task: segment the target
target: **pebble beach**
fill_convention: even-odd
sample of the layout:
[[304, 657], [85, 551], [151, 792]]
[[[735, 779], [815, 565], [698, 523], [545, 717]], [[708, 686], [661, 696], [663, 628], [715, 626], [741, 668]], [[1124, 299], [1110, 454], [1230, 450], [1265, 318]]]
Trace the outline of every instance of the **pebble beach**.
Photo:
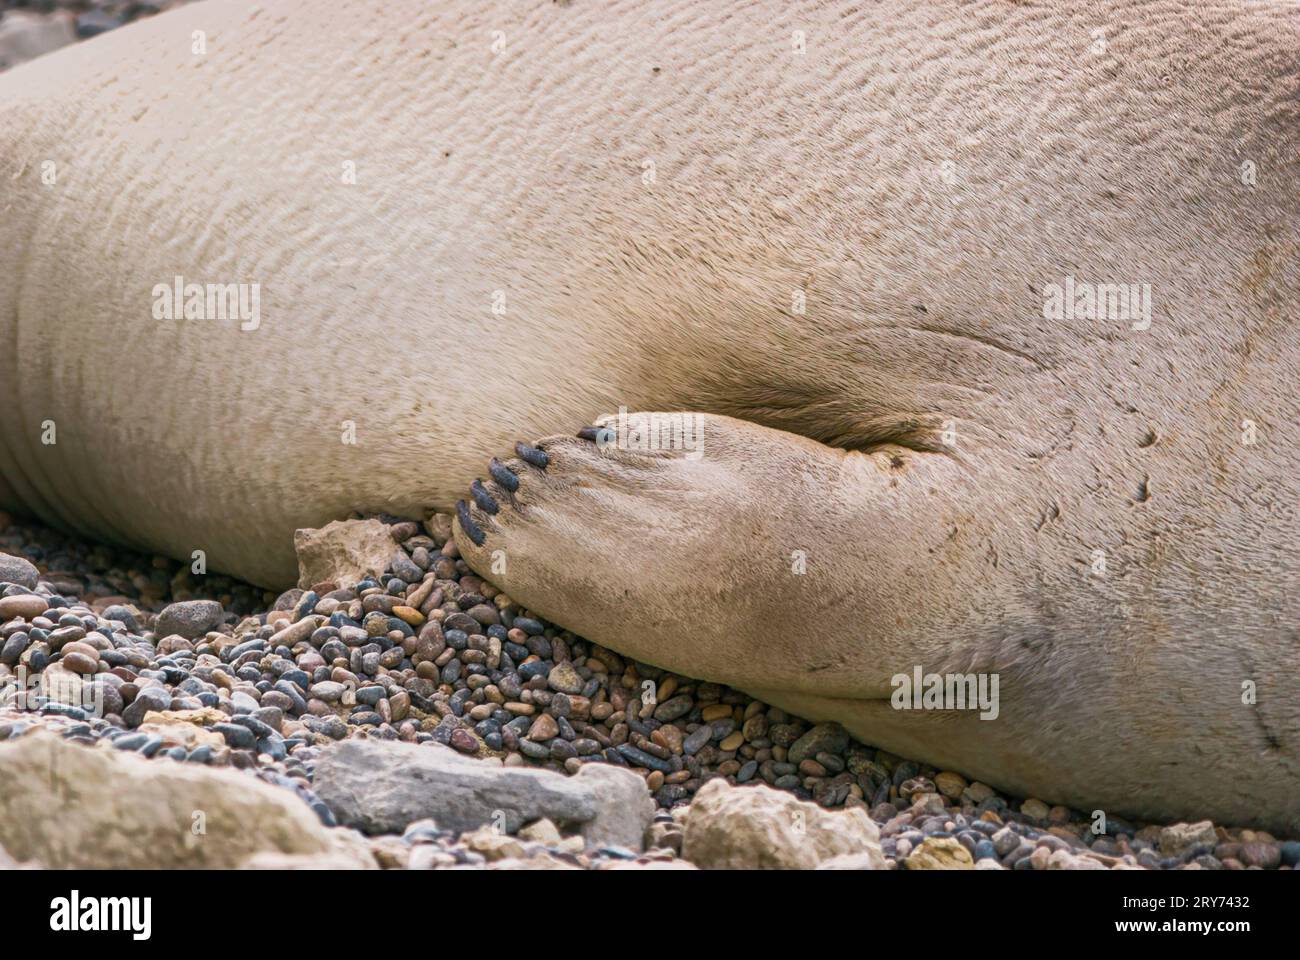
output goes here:
[[[397, 868], [791, 866], [864, 869], [1293, 869], [1300, 858], [1300, 842], [1212, 823], [1143, 825], [1110, 818], [1100, 834], [1083, 814], [1033, 798], [1010, 798], [981, 783], [858, 743], [834, 724], [812, 724], [736, 691], [625, 659], [535, 616], [468, 569], [458, 552], [448, 517], [436, 514], [421, 523], [389, 517], [331, 525], [298, 551], [305, 564], [357, 558], [357, 549], [391, 551], [382, 571], [350, 584], [317, 581], [277, 596], [220, 575], [198, 575], [175, 561], [92, 545], [0, 516], [0, 811], [35, 798], [14, 797], [4, 747], [31, 738], [151, 764], [150, 769], [195, 768], [266, 784], [282, 801], [310, 812], [321, 832], [348, 836], [349, 865]], [[593, 789], [530, 809], [528, 795], [557, 795], [589, 778]], [[448, 783], [477, 791], [473, 804], [429, 786]], [[788, 836], [782, 821], [802, 809], [803, 833]], [[620, 776], [600, 784], [584, 770], [595, 765]], [[303, 857], [272, 845], [249, 856]], [[41, 850], [28, 848], [8, 859], [40, 862]], [[614, 809], [591, 811], [616, 796]], [[0, 847], [14, 843], [0, 826]]]

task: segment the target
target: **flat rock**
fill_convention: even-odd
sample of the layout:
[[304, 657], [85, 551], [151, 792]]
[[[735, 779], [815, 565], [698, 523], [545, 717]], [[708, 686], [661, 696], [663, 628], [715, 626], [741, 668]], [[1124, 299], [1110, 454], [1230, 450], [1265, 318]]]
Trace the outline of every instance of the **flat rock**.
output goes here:
[[317, 764], [313, 788], [341, 823], [369, 834], [402, 833], [411, 822], [431, 817], [440, 828], [463, 832], [499, 823], [506, 833], [516, 833], [524, 824], [544, 818], [582, 836], [588, 846], [621, 846], [639, 852], [655, 807], [643, 780], [631, 771], [605, 764], [586, 764], [572, 778], [549, 770], [504, 766], [494, 761], [465, 757], [442, 745], [351, 739], [326, 748]]
[[[753, 869], [757, 868], [812, 869], [841, 855], [862, 854], [879, 870], [887, 867], [879, 842], [879, 829], [864, 809], [857, 807], [831, 811], [762, 785], [731, 786], [723, 779], [712, 779], [698, 791], [690, 807], [683, 838], [682, 858], [704, 869]], [[855, 869], [863, 869], [861, 859]]]
[[0, 745], [0, 844], [17, 860], [34, 860], [55, 869], [236, 868], [254, 854], [266, 852], [295, 855], [349, 855], [353, 866], [368, 866], [356, 842], [329, 828], [293, 793], [232, 770], [149, 760], [134, 754], [71, 744], [49, 733], [39, 732]]
[[320, 528], [295, 530], [294, 541], [299, 567], [299, 587], [306, 590], [316, 583], [333, 582], [342, 587], [351, 586], [364, 579], [381, 575], [399, 547], [386, 524], [376, 519], [335, 521]]

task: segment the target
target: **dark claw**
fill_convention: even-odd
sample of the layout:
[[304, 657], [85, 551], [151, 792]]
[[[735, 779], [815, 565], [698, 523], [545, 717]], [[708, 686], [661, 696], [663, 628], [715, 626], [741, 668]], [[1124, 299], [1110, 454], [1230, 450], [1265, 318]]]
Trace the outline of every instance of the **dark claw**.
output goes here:
[[508, 492], [512, 493], [516, 492], [519, 486], [518, 477], [495, 458], [489, 462], [489, 474], [497, 484]]
[[611, 443], [614, 438], [614, 432], [611, 428], [605, 427], [588, 426], [581, 429], [577, 432], [577, 437], [581, 439], [597, 443], [599, 445], [605, 445]]
[[491, 515], [498, 514], [499, 508], [497, 503], [483, 486], [481, 480], [477, 479], [471, 484], [470, 491], [472, 496], [479, 508]]
[[549, 463], [549, 458], [544, 451], [538, 448], [520, 442], [515, 445], [516, 454], [523, 460], [528, 463], [541, 469], [545, 469]]
[[472, 518], [467, 505], [464, 500], [459, 500], [457, 504], [457, 517], [462, 528], [476, 546], [482, 546], [485, 540], [485, 534]]

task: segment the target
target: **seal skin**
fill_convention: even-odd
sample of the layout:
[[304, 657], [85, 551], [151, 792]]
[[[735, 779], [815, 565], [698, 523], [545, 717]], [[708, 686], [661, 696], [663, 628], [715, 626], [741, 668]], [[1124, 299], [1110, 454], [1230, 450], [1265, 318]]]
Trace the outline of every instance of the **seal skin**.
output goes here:
[[[521, 602], [601, 644], [673, 670], [732, 684], [814, 719], [837, 719], [865, 741], [1043, 799], [1132, 817], [1220, 819], [1294, 834], [1300, 827], [1300, 566], [1295, 553], [1300, 440], [1295, 323], [1300, 277], [1299, 24], [1289, 3], [974, 3], [640, 4], [195, 3], [0, 75], [0, 504], [78, 532], [187, 558], [272, 586], [293, 580], [292, 531], [360, 510], [414, 515], [455, 509], [464, 557]], [[892, 677], [923, 671], [999, 674], [1000, 712], [891, 709]], [[260, 284], [260, 321], [157, 319], [154, 290], [184, 282]], [[702, 451], [635, 449], [616, 411], [700, 414]], [[1075, 283], [1148, 286], [1146, 319], [1051, 300]]]

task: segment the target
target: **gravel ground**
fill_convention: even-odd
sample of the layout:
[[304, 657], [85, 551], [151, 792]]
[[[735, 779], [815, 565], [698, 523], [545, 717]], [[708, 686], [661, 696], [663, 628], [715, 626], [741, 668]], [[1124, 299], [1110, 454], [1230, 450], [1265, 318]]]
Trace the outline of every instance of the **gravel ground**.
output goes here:
[[0, 14], [15, 11], [26, 14], [49, 16], [60, 13], [70, 14], [78, 23], [78, 35], [83, 38], [147, 16], [152, 16], [187, 0], [153, 0], [149, 3], [138, 0], [0, 0]]
[[[857, 743], [835, 724], [813, 725], [733, 690], [632, 662], [536, 617], [467, 569], [451, 539], [449, 518], [437, 514], [424, 524], [382, 517], [401, 547], [384, 576], [343, 589], [330, 582], [276, 596], [223, 576], [197, 576], [175, 561], [85, 544], [41, 527], [19, 524], [0, 514], [0, 599], [0, 683], [11, 684], [0, 711], [0, 740], [19, 737], [42, 725], [87, 746], [103, 741], [156, 760], [233, 767], [296, 790], [328, 824], [332, 813], [311, 790], [317, 758], [336, 740], [363, 738], [446, 745], [461, 753], [573, 774], [587, 763], [614, 763], [641, 775], [660, 812], [659, 847], [639, 858], [631, 852], [552, 848], [583, 867], [614, 860], [671, 861], [680, 851], [680, 834], [669, 827], [704, 783], [720, 777], [733, 784], [762, 783], [824, 808], [861, 807], [880, 828], [882, 853], [891, 868], [901, 866], [925, 841], [955, 840], [981, 868], [1292, 868], [1300, 855], [1300, 843], [1284, 843], [1265, 833], [1209, 825], [1138, 826], [1112, 817], [1100, 836], [1081, 813], [1037, 800], [1007, 798], [983, 784]], [[150, 710], [186, 712], [223, 736], [226, 745], [188, 748], [137, 730]], [[417, 829], [421, 866], [468, 865], [485, 862], [474, 841], [426, 824]], [[22, 703], [11, 692], [71, 673], [103, 701], [101, 712], [59, 701], [58, 686], [40, 688]], [[414, 840], [379, 839], [387, 866], [408, 866]]]

